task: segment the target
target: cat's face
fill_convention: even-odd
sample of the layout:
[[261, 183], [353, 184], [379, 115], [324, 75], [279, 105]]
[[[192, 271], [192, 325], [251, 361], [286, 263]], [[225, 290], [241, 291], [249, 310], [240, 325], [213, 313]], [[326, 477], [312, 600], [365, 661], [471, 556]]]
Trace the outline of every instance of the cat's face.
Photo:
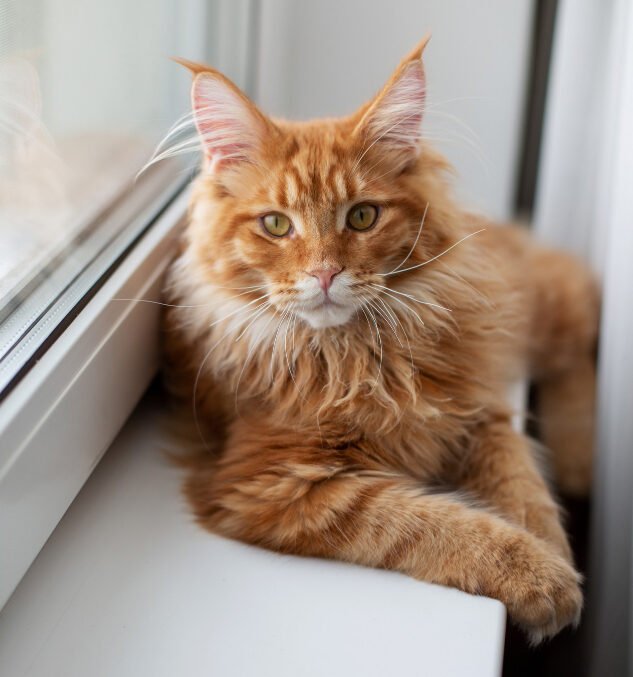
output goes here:
[[380, 296], [385, 274], [391, 272], [405, 257], [419, 235], [426, 206], [423, 199], [415, 199], [408, 185], [408, 168], [415, 163], [419, 149], [419, 130], [425, 98], [424, 75], [421, 60], [421, 46], [402, 63], [392, 78], [376, 99], [350, 118], [306, 123], [272, 122], [227, 80], [215, 72], [200, 72], [194, 80], [193, 101], [196, 122], [207, 153], [206, 167], [198, 188], [198, 227], [192, 235], [199, 256], [208, 264], [209, 275], [224, 289], [232, 289], [245, 300], [264, 296], [278, 312], [292, 312], [316, 329], [344, 324], [361, 311], [367, 302]]

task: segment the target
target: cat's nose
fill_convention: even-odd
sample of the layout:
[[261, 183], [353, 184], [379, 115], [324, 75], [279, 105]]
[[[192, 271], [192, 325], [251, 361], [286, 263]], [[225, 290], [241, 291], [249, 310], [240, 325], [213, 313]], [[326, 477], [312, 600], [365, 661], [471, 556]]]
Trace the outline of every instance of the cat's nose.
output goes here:
[[327, 293], [335, 276], [343, 270], [339, 267], [328, 267], [330, 268], [316, 269], [307, 271], [309, 275], [313, 276], [317, 279], [322, 290]]

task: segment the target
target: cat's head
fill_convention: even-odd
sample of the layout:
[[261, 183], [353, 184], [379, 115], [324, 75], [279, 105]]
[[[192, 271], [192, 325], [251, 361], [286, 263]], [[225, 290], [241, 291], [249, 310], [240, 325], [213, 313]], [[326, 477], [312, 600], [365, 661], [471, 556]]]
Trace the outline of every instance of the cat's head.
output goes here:
[[402, 61], [387, 84], [374, 99], [350, 117], [297, 123], [269, 119], [228, 79], [216, 71], [189, 64], [194, 71], [192, 93], [193, 115], [205, 154], [204, 167], [195, 189], [190, 244], [209, 282], [246, 302], [257, 297], [265, 298], [276, 312], [294, 313], [315, 329], [345, 324], [370, 301], [383, 294], [380, 288], [394, 268], [404, 269], [416, 259], [412, 249], [431, 242], [434, 235], [420, 232], [429, 200], [420, 181], [421, 131], [426, 91], [422, 54], [426, 39]]

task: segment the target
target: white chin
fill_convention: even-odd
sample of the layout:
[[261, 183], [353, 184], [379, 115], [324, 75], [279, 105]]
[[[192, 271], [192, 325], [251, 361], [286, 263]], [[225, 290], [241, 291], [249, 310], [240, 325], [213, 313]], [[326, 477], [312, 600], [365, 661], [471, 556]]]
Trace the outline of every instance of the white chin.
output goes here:
[[354, 311], [353, 308], [337, 305], [324, 305], [316, 309], [308, 311], [298, 311], [298, 313], [312, 328], [319, 329], [341, 325], [347, 322], [351, 317]]

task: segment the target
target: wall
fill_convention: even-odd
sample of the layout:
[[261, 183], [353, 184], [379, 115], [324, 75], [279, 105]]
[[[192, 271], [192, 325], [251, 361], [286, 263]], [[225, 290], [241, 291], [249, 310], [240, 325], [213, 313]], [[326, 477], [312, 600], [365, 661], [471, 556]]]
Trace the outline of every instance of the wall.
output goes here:
[[509, 217], [512, 213], [534, 6], [533, 0], [491, 0], [485, 3], [471, 3], [460, 0], [395, 0], [391, 1], [343, 0], [265, 0], [259, 4], [261, 23], [258, 51], [258, 100], [268, 113], [301, 119], [349, 113], [379, 89], [397, 63], [428, 31], [434, 35], [425, 55], [430, 99], [425, 129], [426, 136], [434, 138], [457, 169], [459, 194], [468, 202], [499, 218]]

